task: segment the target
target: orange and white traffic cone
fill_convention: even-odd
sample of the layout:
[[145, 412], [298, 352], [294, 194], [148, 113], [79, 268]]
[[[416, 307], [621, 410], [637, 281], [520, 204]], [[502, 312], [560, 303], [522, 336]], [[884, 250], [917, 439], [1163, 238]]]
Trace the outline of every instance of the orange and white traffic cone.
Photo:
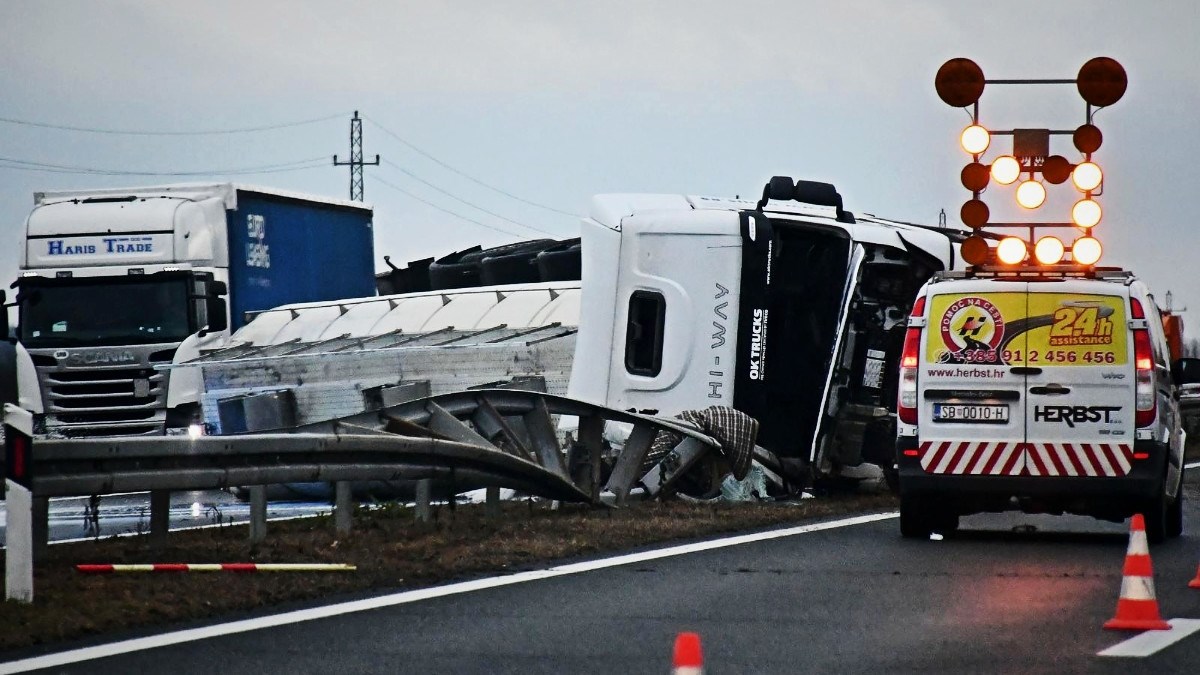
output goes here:
[[1103, 625], [1104, 629], [1119, 630], [1170, 630], [1170, 625], [1161, 618], [1154, 590], [1152, 566], [1145, 531], [1144, 516], [1136, 513], [1132, 518], [1130, 538], [1123, 570], [1123, 578], [1115, 617]]
[[672, 675], [703, 675], [703, 661], [699, 634], [692, 632], [678, 633], [674, 646]]

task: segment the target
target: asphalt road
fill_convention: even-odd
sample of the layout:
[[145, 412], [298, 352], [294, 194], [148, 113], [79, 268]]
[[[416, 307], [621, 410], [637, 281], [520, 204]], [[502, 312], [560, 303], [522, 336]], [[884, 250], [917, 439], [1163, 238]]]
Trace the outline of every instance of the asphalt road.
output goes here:
[[[903, 541], [892, 519], [554, 577], [117, 655], [57, 668], [53, 672], [104, 673], [163, 672], [166, 663], [172, 673], [291, 673], [297, 672], [498, 673], [669, 673], [672, 642], [679, 631], [697, 631], [702, 637], [707, 673], [880, 672], [1195, 672], [1200, 662], [1200, 632], [1146, 658], [1105, 658], [1096, 653], [1133, 635], [1103, 630], [1100, 625], [1114, 614], [1128, 538], [1128, 526], [1072, 517], [985, 515], [965, 519], [961, 533], [941, 541]], [[1200, 561], [1200, 495], [1193, 477], [1185, 519], [1194, 532], [1151, 549], [1163, 617], [1200, 618], [1200, 591], [1186, 588]]]

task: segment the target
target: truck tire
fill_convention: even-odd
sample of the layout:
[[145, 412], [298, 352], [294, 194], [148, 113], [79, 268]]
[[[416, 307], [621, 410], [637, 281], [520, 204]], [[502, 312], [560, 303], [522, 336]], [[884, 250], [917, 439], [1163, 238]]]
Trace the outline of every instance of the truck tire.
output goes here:
[[902, 538], [928, 538], [934, 528], [933, 518], [929, 506], [930, 501], [924, 498], [911, 495], [900, 495], [900, 527]]
[[566, 240], [558, 245], [543, 251], [537, 255], [536, 261], [541, 281], [562, 281], [579, 280], [581, 276], [581, 247], [580, 238]]

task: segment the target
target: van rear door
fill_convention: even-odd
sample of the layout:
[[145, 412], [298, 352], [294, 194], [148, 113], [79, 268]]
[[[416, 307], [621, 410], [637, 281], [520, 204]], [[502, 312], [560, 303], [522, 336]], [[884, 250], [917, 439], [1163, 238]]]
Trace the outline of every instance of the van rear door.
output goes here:
[[[1026, 408], [1027, 472], [1034, 476], [1121, 476], [1129, 472], [1133, 449], [1135, 382], [1126, 312], [1128, 302], [1126, 286], [1092, 281], [1064, 280], [1052, 282], [1031, 282], [1028, 303], [1030, 322], [1026, 343], [1028, 367]], [[1111, 286], [1111, 294], [1096, 291], [1098, 286]]]
[[921, 465], [927, 473], [951, 475], [1020, 475], [1024, 470], [1026, 386], [1024, 334], [1027, 314], [1026, 302], [1028, 282], [962, 279], [930, 285], [921, 367], [918, 373], [918, 410]]

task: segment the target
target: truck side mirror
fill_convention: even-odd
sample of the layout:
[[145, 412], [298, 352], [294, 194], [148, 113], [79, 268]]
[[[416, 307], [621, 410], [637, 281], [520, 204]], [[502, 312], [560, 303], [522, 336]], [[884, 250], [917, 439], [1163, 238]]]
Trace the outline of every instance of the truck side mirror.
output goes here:
[[223, 331], [228, 327], [227, 304], [224, 297], [228, 292], [227, 284], [223, 281], [211, 280], [207, 282], [207, 295], [201, 296], [205, 303], [205, 313], [207, 317], [207, 325], [200, 332], [198, 336], [202, 337], [210, 333]]
[[225, 330], [228, 326], [227, 311], [227, 306], [224, 298], [217, 296], [209, 296], [206, 300], [206, 313], [208, 317], [208, 325], [205, 332], [217, 332]]
[[1188, 384], [1200, 383], [1200, 358], [1182, 358], [1173, 362], [1171, 366], [1171, 371], [1173, 383], [1177, 386]]

